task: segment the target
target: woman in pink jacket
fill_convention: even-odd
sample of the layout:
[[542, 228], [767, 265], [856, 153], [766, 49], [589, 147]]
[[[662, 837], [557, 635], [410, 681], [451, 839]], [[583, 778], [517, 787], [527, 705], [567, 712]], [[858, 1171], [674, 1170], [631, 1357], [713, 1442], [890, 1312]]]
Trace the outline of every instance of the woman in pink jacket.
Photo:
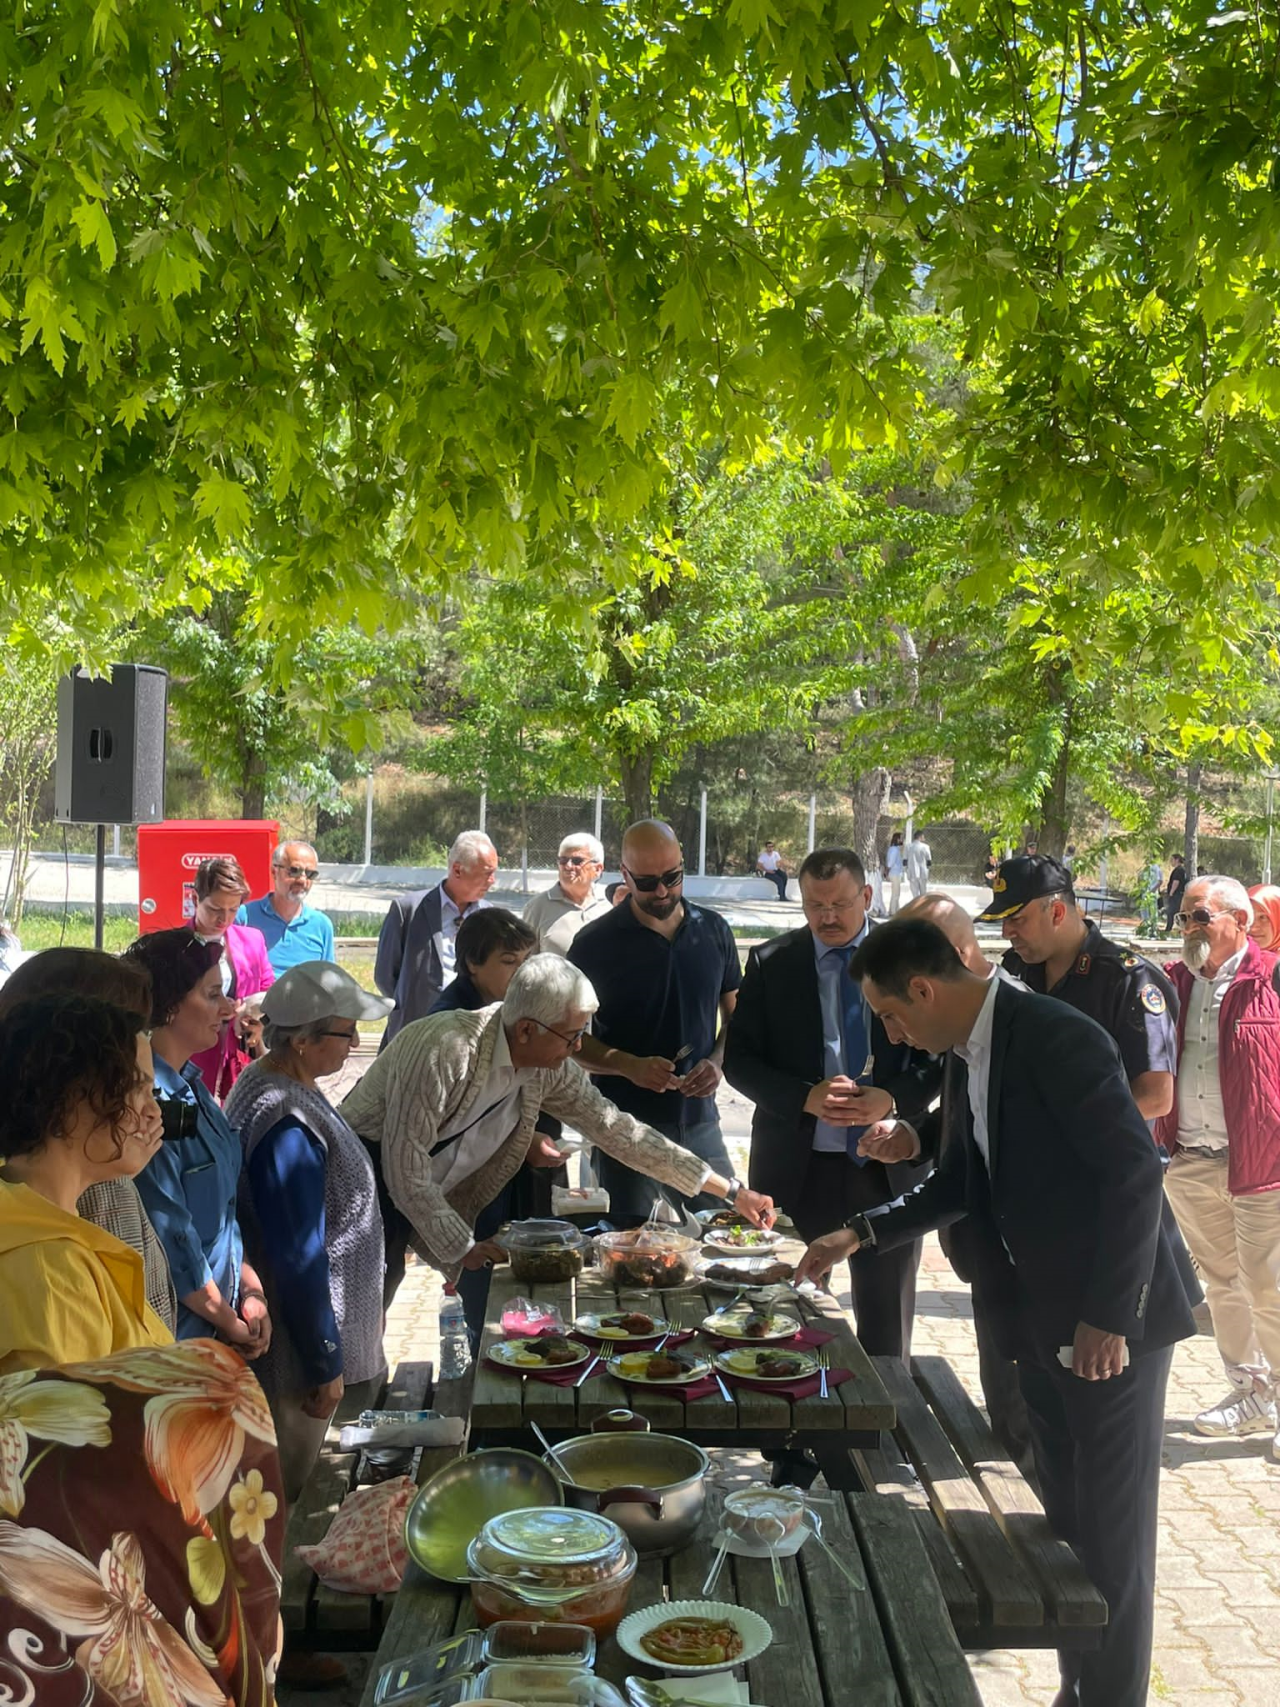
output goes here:
[[191, 1057], [210, 1092], [221, 1103], [243, 1069], [261, 1050], [262, 1027], [258, 1003], [253, 1001], [272, 985], [275, 975], [269, 961], [265, 941], [260, 930], [234, 923], [237, 912], [251, 892], [239, 862], [230, 856], [203, 860], [195, 875], [196, 911], [192, 922], [195, 933], [204, 940], [223, 944], [222, 973], [224, 994], [236, 1003], [236, 1012], [225, 1025], [218, 1044]]

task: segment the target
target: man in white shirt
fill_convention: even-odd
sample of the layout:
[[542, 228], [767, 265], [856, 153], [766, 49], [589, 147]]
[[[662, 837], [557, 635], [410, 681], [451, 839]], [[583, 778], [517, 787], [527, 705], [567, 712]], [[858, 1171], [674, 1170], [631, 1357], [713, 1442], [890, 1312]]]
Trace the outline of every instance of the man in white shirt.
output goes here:
[[1181, 1000], [1175, 1104], [1157, 1127], [1157, 1138], [1173, 1156], [1165, 1178], [1169, 1200], [1204, 1283], [1216, 1340], [1232, 1388], [1226, 1397], [1195, 1418], [1196, 1430], [1207, 1435], [1271, 1434], [1273, 1457], [1280, 1461], [1276, 1399], [1280, 1373], [1280, 999], [1276, 958], [1249, 937], [1252, 909], [1245, 887], [1230, 877], [1208, 875], [1190, 883], [1174, 921], [1183, 933], [1182, 961], [1166, 968]]
[[1006, 1356], [1016, 1359], [1048, 1520], [1074, 1549], [1108, 1604], [1109, 1622], [1097, 1651], [1060, 1650], [1061, 1703], [1079, 1707], [1147, 1707], [1164, 1400], [1174, 1343], [1195, 1328], [1161, 1220], [1161, 1169], [1145, 1123], [1132, 1100], [1117, 1047], [1094, 1021], [1059, 1002], [968, 971], [937, 925], [904, 917], [871, 932], [850, 966], [868, 1004], [889, 1031], [932, 1053], [952, 1049], [967, 1067], [967, 1093], [935, 1174], [902, 1203], [851, 1217], [845, 1229], [810, 1245], [795, 1280], [820, 1279], [839, 1259], [866, 1248], [865, 1261], [929, 1229], [967, 1220]]
[[523, 912], [524, 921], [539, 935], [539, 952], [550, 952], [566, 956], [573, 939], [586, 924], [610, 911], [610, 903], [595, 886], [604, 869], [604, 851], [601, 843], [592, 833], [569, 834], [561, 842], [557, 858], [558, 882], [532, 899]]
[[779, 901], [787, 900], [787, 890], [788, 876], [783, 858], [776, 848], [772, 840], [766, 840], [757, 860], [757, 874], [766, 878], [776, 886]]
[[917, 899], [924, 895], [928, 887], [928, 876], [931, 865], [931, 850], [922, 832], [917, 831], [906, 850], [906, 870], [912, 898]]

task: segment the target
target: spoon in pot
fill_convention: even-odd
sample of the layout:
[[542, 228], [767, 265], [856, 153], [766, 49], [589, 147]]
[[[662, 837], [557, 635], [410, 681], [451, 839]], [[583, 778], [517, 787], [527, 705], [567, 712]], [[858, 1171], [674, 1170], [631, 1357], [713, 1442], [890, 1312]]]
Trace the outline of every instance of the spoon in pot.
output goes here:
[[548, 1456], [567, 1482], [572, 1483], [574, 1479], [572, 1472], [558, 1454], [557, 1448], [552, 1445], [542, 1429], [535, 1420], [530, 1419], [530, 1425], [532, 1430]]

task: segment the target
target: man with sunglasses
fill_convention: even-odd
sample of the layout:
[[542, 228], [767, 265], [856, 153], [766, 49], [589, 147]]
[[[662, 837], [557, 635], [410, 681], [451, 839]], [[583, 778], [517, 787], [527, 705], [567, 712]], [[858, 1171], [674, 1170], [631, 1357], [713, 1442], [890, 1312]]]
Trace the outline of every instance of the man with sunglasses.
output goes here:
[[584, 926], [610, 911], [610, 903], [595, 887], [604, 869], [604, 852], [600, 841], [593, 834], [582, 832], [566, 836], [561, 843], [557, 858], [558, 882], [534, 898], [523, 911], [524, 920], [539, 936], [539, 951], [567, 955], [570, 945]]
[[[622, 870], [629, 889], [628, 900], [582, 930], [570, 948], [569, 959], [589, 977], [599, 1000], [592, 1036], [585, 1038], [581, 1057], [590, 1072], [611, 1076], [607, 1092], [615, 1103], [727, 1177], [733, 1173], [719, 1123], [715, 1094], [721, 1079], [725, 1032], [741, 979], [737, 947], [730, 927], [718, 914], [695, 906], [683, 898], [684, 873], [680, 845], [669, 825], [646, 819], [629, 827], [622, 842]], [[687, 1206], [688, 1193], [658, 1191], [654, 1181], [606, 1155], [594, 1160], [599, 1180], [611, 1196], [610, 1218], [621, 1226], [637, 1225], [650, 1214], [656, 1196]]]
[[1209, 1436], [1272, 1435], [1272, 1456], [1280, 1462], [1280, 1435], [1277, 1431], [1277, 1389], [1280, 1384], [1280, 1019], [1280, 961], [1249, 937], [1253, 911], [1245, 887], [1234, 878], [1211, 874], [1192, 881], [1174, 921], [1183, 936], [1182, 960], [1166, 967], [1181, 998], [1175, 1102], [1157, 1127], [1157, 1138], [1171, 1154], [1165, 1189], [1205, 1284], [1217, 1346], [1231, 1384], [1228, 1395], [1195, 1418], [1196, 1431]]
[[326, 913], [309, 905], [308, 897], [319, 870], [316, 850], [305, 842], [292, 841], [278, 846], [272, 857], [273, 891], [241, 907], [235, 922], [260, 931], [266, 943], [268, 958], [277, 978], [293, 966], [309, 961], [334, 961], [334, 929]]

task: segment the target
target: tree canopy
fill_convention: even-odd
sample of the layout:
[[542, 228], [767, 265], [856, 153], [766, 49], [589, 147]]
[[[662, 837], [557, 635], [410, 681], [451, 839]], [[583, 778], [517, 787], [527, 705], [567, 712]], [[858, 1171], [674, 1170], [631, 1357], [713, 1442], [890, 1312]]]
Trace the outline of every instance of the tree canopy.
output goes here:
[[[261, 567], [263, 622], [286, 639], [354, 614], [372, 629], [408, 587], [446, 588], [474, 565], [554, 576], [566, 553], [624, 574], [616, 543], [710, 436], [749, 462], [782, 421], [838, 470], [862, 444], [898, 443], [918, 398], [919, 371], [896, 317], [920, 289], [958, 325], [967, 357], [989, 380], [947, 444], [944, 474], [969, 480], [970, 552], [992, 586], [1008, 583], [1023, 551], [1026, 510], [1062, 533], [1061, 564], [1089, 600], [1128, 580], [1149, 585], [1168, 622], [1203, 597], [1220, 602], [1222, 643], [1243, 647], [1255, 588], [1275, 582], [1272, 540], [1280, 514], [1276, 305], [1279, 20], [1273, 8], [1178, 0], [1156, 10], [1034, 0], [998, 9], [967, 0], [706, 0], [691, 5], [575, 0], [286, 0], [265, 8], [247, 0], [30, 0], [0, 21], [0, 386], [0, 574], [10, 607], [42, 589], [91, 641], [102, 617], [176, 604], [210, 559], [234, 545]], [[683, 430], [665, 431], [664, 402], [678, 381]]]

